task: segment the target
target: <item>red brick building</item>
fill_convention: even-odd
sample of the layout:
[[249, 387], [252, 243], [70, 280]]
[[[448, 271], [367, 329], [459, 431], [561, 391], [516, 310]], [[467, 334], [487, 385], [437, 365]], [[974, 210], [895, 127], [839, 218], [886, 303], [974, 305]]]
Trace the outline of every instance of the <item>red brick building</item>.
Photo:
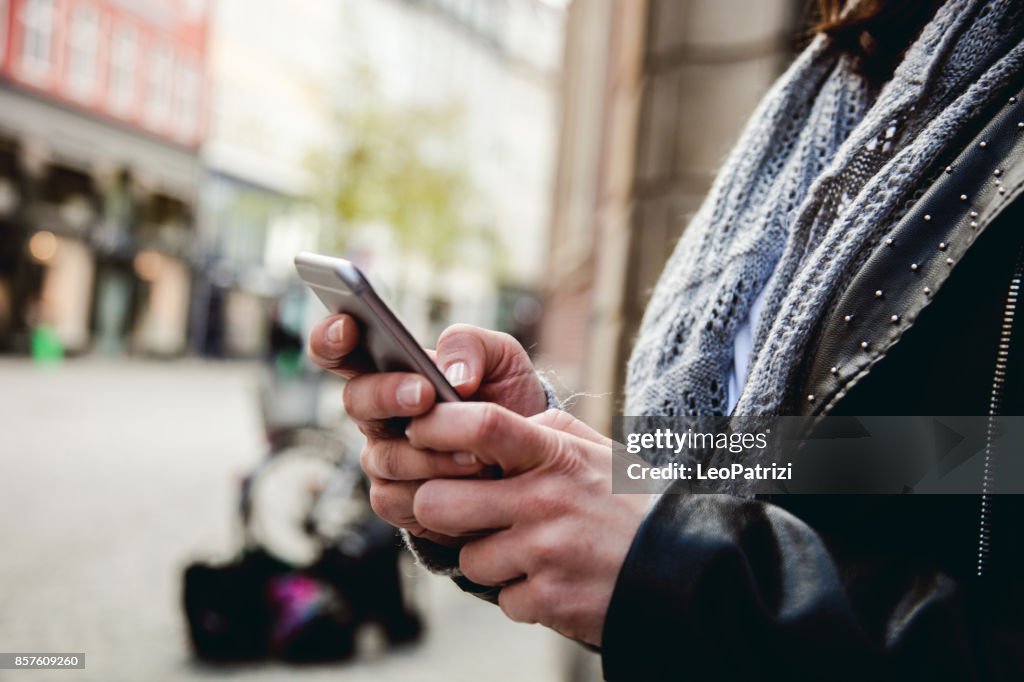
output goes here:
[[0, 0], [0, 76], [21, 88], [112, 121], [128, 125], [189, 147], [197, 147], [203, 136], [204, 67], [207, 26], [205, 0]]
[[98, 348], [116, 352], [125, 349], [154, 354], [175, 354], [185, 351], [193, 253], [195, 201], [200, 175], [198, 152], [206, 125], [206, 49], [210, 0], [0, 0], [0, 348], [24, 350], [41, 327], [55, 335], [69, 352]]

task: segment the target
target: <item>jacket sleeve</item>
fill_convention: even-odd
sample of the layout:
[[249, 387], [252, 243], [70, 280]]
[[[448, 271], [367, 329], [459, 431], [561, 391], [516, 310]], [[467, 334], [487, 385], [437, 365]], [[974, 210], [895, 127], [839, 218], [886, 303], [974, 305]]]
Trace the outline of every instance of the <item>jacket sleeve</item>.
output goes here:
[[[990, 674], [978, 672], [978, 650], [971, 640], [977, 633], [961, 584], [929, 560], [928, 554], [893, 540], [903, 534], [874, 526], [849, 532], [872, 523], [849, 496], [822, 511], [823, 533], [784, 509], [770, 503], [718, 495], [669, 495], [663, 496], [638, 531], [619, 576], [605, 621], [602, 650], [605, 677], [610, 680], [717, 679], [988, 679]], [[852, 513], [851, 523], [827, 521]], [[878, 518], [892, 518], [893, 509], [883, 509]]]

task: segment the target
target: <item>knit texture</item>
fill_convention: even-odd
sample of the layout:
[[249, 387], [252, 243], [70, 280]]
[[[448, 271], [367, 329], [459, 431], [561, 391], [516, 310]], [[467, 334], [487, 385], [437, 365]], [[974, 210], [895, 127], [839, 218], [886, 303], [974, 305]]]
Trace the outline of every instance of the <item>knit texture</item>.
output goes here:
[[722, 416], [726, 410], [728, 374], [733, 363], [733, 340], [758, 293], [765, 287], [767, 303], [756, 325], [749, 374], [733, 414], [749, 416], [793, 413], [793, 382], [816, 326], [836, 293], [845, 287], [868, 252], [900, 218], [931, 167], [973, 118], [1000, 96], [1024, 64], [1024, 8], [1019, 0], [947, 0], [907, 51], [890, 82], [876, 92], [854, 71], [852, 62], [824, 36], [818, 36], [771, 89], [753, 115], [704, 202], [676, 246], [647, 306], [628, 369], [626, 414], [660, 416]]

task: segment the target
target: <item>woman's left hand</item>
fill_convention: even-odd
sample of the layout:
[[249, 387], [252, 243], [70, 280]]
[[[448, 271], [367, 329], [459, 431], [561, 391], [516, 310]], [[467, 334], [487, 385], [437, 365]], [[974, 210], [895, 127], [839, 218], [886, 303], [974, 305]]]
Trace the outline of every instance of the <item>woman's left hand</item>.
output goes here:
[[552, 410], [527, 418], [492, 403], [439, 403], [428, 415], [414, 419], [406, 431], [412, 445], [423, 450], [473, 453], [482, 463], [500, 465], [505, 477], [498, 480], [470, 479], [433, 479], [422, 484], [415, 494], [413, 509], [417, 522], [427, 529], [447, 536], [482, 536], [463, 545], [459, 565], [466, 578], [483, 585], [504, 585], [498, 601], [502, 611], [514, 621], [544, 624], [569, 637], [600, 646], [605, 616], [620, 568], [649, 505], [648, 495], [612, 494], [612, 442], [562, 410]]

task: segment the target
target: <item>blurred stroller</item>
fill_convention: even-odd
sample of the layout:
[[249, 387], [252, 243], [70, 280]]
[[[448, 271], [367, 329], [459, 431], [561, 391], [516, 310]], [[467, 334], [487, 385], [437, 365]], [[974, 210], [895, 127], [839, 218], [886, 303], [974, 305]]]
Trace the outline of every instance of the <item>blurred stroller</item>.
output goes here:
[[244, 538], [239, 556], [228, 565], [191, 564], [184, 572], [184, 608], [195, 655], [214, 662], [273, 658], [294, 662], [342, 661], [355, 655], [357, 631], [365, 623], [377, 623], [391, 645], [416, 641], [422, 633], [422, 620], [405, 599], [400, 571], [401, 543], [393, 528], [378, 518], [369, 506], [368, 484], [357, 462], [362, 437], [348, 421], [339, 429], [322, 428], [317, 417], [323, 375], [305, 364], [300, 325], [290, 324], [283, 301], [272, 316], [270, 354], [261, 386], [261, 405], [269, 447], [266, 458], [242, 481], [238, 511]]

